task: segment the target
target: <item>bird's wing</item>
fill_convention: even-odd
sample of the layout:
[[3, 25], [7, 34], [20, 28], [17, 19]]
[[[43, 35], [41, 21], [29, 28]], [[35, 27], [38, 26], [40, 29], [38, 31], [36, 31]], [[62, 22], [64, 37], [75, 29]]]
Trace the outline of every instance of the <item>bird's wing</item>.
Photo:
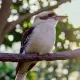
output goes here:
[[[26, 46], [29, 40], [30, 40], [30, 36], [32, 33], [34, 29], [34, 27], [32, 27], [26, 30], [25, 31], [22, 36], [21, 42], [21, 46], [20, 53], [21, 55], [24, 50], [25, 48], [25, 44]], [[22, 68], [23, 63], [19, 62], [16, 69], [16, 74], [21, 66]], [[36, 64], [36, 63], [33, 63], [29, 66], [28, 71]]]
[[20, 53], [22, 53], [25, 48], [25, 44], [26, 46], [27, 44], [30, 39], [30, 37], [33, 31], [34, 27], [32, 27], [27, 29], [26, 29], [22, 36], [21, 42], [21, 46]]

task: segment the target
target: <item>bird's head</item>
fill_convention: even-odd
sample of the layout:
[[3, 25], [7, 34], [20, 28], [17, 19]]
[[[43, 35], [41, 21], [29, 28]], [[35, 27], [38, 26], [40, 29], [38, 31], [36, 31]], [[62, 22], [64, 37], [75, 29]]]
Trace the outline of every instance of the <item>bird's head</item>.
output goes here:
[[68, 17], [66, 16], [59, 16], [55, 13], [51, 11], [45, 11], [40, 13], [35, 17], [34, 22], [33, 26], [34, 25], [38, 25], [42, 23], [51, 22], [53, 22], [55, 25], [57, 21], [60, 21]]

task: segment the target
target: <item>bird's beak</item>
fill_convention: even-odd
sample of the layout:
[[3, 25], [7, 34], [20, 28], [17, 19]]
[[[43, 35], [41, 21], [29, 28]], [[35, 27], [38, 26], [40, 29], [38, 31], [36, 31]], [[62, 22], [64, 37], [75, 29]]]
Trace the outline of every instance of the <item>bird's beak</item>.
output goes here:
[[55, 16], [55, 18], [54, 16], [55, 20], [61, 21], [62, 20], [68, 17], [69, 16]]

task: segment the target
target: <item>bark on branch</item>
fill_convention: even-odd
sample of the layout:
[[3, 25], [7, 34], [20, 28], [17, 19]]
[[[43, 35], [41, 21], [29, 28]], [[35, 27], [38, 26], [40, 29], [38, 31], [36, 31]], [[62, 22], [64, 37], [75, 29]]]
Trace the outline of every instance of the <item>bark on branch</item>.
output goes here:
[[30, 54], [17, 54], [13, 53], [15, 54], [7, 53], [0, 53], [0, 61], [7, 62], [5, 61], [16, 62], [23, 62], [27, 61], [25, 62], [34, 61], [40, 61], [44, 60], [48, 61], [57, 60], [61, 60], [72, 59], [79, 58], [80, 56], [80, 49], [76, 49], [72, 51], [69, 51], [57, 52], [53, 54], [46, 53], [48, 54], [40, 55], [36, 54], [38, 53]]
[[7, 26], [5, 26], [7, 23], [7, 18], [9, 17], [10, 13], [10, 7], [12, 4], [12, 0], [2, 0], [2, 2], [0, 10], [0, 46], [4, 39], [4, 35], [6, 34], [3, 34], [4, 28]]
[[44, 7], [33, 13], [29, 13], [19, 17], [19, 19], [15, 21], [8, 24], [8, 28], [6, 29], [4, 33], [6, 34], [7, 33], [11, 31], [16, 25], [17, 24], [18, 24], [25, 20], [26, 19], [27, 19], [43, 11], [45, 11], [57, 8], [58, 7], [62, 4], [68, 2], [68, 1], [71, 2], [71, 0], [60, 0], [58, 3], [52, 6], [50, 6]]
[[12, 0], [2, 0], [2, 3], [0, 11], [0, 36], [1, 34], [2, 36], [1, 32], [3, 32], [3, 30], [7, 22], [7, 18], [9, 17], [10, 13], [10, 7], [12, 4]]

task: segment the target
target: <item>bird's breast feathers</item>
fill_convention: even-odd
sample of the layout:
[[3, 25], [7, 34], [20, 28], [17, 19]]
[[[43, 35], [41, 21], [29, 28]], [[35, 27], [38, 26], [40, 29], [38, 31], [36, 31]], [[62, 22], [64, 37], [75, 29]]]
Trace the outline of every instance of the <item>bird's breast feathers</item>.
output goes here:
[[30, 39], [28, 43], [28, 47], [27, 45], [26, 50], [27, 51], [32, 53], [33, 52], [40, 52], [38, 53], [42, 54], [50, 52], [54, 44], [55, 40], [55, 27], [47, 25], [46, 26], [42, 25], [37, 25], [39, 26], [35, 27], [34, 31], [33, 29], [33, 34], [32, 34]]

